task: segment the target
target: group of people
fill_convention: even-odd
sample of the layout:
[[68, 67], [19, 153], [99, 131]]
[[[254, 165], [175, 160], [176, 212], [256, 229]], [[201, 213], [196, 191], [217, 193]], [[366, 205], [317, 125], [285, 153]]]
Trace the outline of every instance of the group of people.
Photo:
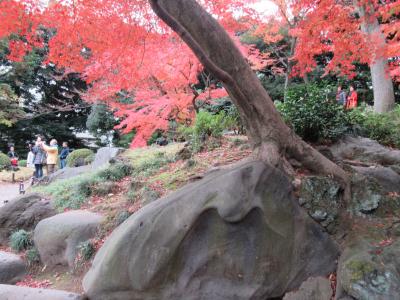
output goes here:
[[340, 84], [337, 91], [336, 98], [337, 102], [341, 105], [346, 109], [352, 109], [356, 107], [357, 107], [358, 99], [358, 95], [353, 85], [350, 85], [349, 89], [349, 93], [346, 92]]
[[[66, 166], [66, 160], [70, 152], [67, 142], [63, 142], [60, 154], [57, 141], [58, 140], [52, 139], [48, 145], [43, 141], [41, 137], [37, 137], [34, 145], [29, 144], [29, 151], [27, 159], [27, 167], [34, 168], [34, 178], [39, 179], [43, 176], [43, 167], [46, 166], [47, 168], [47, 174], [51, 174], [56, 170], [56, 166], [59, 158], [60, 166], [61, 169]], [[18, 156], [14, 149], [14, 147], [10, 147], [10, 151], [8, 152], [11, 162], [13, 166], [18, 166]]]

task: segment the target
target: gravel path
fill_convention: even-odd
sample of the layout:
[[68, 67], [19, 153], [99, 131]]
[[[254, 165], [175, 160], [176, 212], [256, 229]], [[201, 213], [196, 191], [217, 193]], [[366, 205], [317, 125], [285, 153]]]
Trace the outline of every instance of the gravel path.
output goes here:
[[[10, 200], [18, 196], [19, 196], [19, 183], [12, 184], [10, 183], [6, 183], [0, 182], [0, 207], [4, 204], [4, 200]], [[29, 183], [30, 182], [26, 182], [25, 184], [25, 188], [27, 188]]]

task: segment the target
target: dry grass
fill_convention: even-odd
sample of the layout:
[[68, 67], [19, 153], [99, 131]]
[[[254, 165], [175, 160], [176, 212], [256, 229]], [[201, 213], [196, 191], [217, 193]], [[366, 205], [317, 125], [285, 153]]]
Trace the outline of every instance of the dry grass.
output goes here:
[[33, 174], [34, 170], [31, 168], [23, 167], [19, 167], [19, 170], [14, 172], [10, 171], [1, 171], [0, 174], [0, 181], [7, 182], [12, 182], [13, 175], [11, 174], [15, 173], [15, 179], [16, 181], [23, 180], [25, 181], [31, 178]]

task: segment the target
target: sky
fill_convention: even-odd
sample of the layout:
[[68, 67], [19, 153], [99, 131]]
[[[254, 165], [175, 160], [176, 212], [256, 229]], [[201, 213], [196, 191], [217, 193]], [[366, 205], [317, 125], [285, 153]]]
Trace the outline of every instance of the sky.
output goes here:
[[276, 12], [277, 8], [275, 4], [271, 1], [267, 0], [261, 0], [259, 1], [252, 6], [261, 13], [264, 13], [268, 15], [273, 14]]

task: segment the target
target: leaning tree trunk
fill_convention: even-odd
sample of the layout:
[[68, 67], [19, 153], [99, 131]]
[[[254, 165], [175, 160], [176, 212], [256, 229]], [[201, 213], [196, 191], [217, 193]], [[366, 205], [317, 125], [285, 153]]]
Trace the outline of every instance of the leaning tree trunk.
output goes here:
[[394, 108], [395, 101], [393, 83], [388, 71], [387, 59], [381, 56], [386, 44], [385, 38], [382, 32], [377, 18], [374, 14], [375, 12], [372, 3], [369, 3], [369, 10], [367, 10], [365, 6], [360, 5], [358, 1], [355, 0], [355, 6], [360, 15], [360, 17], [364, 19], [360, 29], [365, 33], [368, 40], [374, 42], [375, 46], [373, 50], [372, 61], [370, 65], [374, 98], [374, 111], [378, 113], [382, 113], [390, 111]]
[[219, 23], [194, 0], [150, 0], [154, 12], [170, 27], [177, 33], [192, 50], [203, 65], [221, 81], [238, 109], [243, 120], [247, 127], [249, 138], [254, 150], [256, 157], [272, 165], [287, 170], [288, 158], [294, 158], [303, 164], [303, 166], [315, 172], [333, 176], [340, 180], [343, 184], [347, 184], [347, 174], [340, 168], [302, 140], [286, 125], [277, 111], [271, 99], [242, 55], [229, 36]]

